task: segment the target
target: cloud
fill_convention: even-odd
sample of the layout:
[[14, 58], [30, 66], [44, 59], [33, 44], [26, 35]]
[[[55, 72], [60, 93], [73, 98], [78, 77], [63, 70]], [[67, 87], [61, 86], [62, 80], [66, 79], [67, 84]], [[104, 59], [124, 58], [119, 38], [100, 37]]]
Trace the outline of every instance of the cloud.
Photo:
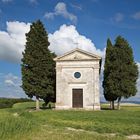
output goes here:
[[27, 97], [21, 87], [20, 88], [21, 82], [21, 78], [11, 73], [6, 74], [2, 73], [0, 73], [0, 97], [10, 97], [14, 98]]
[[112, 18], [111, 19], [112, 22], [118, 22], [116, 23], [123, 21], [124, 17], [125, 16], [121, 13], [116, 13], [114, 17]]
[[0, 0], [4, 3], [8, 3], [14, 1], [12, 0]]
[[[22, 56], [22, 52], [25, 48], [24, 43], [25, 45], [26, 40], [25, 35], [29, 30], [30, 26], [30, 23], [27, 23], [15, 21], [13, 22], [7, 22], [7, 27], [6, 31], [0, 31], [0, 59], [20, 63], [21, 58]], [[76, 29], [76, 27], [72, 25], [69, 26], [65, 25], [61, 25], [59, 29], [52, 34], [48, 34], [49, 40], [51, 45], [48, 47], [58, 55], [65, 53], [65, 52], [75, 48], [78, 47], [87, 51], [102, 55], [104, 54], [104, 51], [97, 49], [92, 41], [83, 35], [80, 35]], [[10, 74], [5, 75], [1, 73], [0, 74], [0, 96], [7, 97], [25, 97], [24, 91], [20, 88], [21, 83], [21, 79], [18, 77], [10, 73]]]
[[[28, 1], [32, 4], [38, 4], [38, 0], [30, 0]], [[14, 1], [12, 0], [0, 0], [4, 3], [8, 3]]]
[[4, 83], [8, 86], [21, 86], [19, 85], [19, 81], [18, 77], [10, 73], [8, 73], [8, 74], [4, 76], [4, 80], [5, 78]]
[[36, 4], [34, 5], [38, 4], [38, 0], [30, 0], [28, 1], [32, 4]]
[[[24, 47], [26, 41], [25, 34], [26, 33], [29, 31], [30, 27], [30, 23], [27, 23], [15, 21], [13, 22], [7, 22], [7, 31], [0, 31], [0, 59], [2, 60], [11, 61], [19, 64], [22, 57], [22, 52], [24, 51], [25, 47], [25, 45]], [[59, 55], [64, 53], [68, 51], [77, 47], [100, 55], [103, 55], [104, 52], [96, 48], [93, 42], [89, 39], [84, 36], [79, 34], [74, 25], [66, 26], [68, 25], [64, 25], [60, 26], [59, 30], [55, 31], [53, 34], [49, 34], [48, 36], [49, 38], [50, 44], [49, 48], [57, 54]]]
[[140, 11], [138, 12], [136, 12], [136, 13], [132, 15], [132, 18], [136, 20], [140, 20]]
[[97, 49], [92, 41], [84, 36], [85, 35], [80, 35], [76, 29], [77, 28], [73, 25], [70, 25], [68, 26], [64, 24], [65, 25], [60, 26], [59, 30], [55, 31], [53, 34], [49, 34], [49, 38], [50, 46], [49, 45], [50, 50], [55, 52], [56, 54], [60, 55], [77, 47], [87, 51], [92, 52], [98, 54], [102, 56], [104, 53], [104, 51], [102, 51], [99, 49]]
[[5, 75], [5, 80], [10, 80], [14, 81], [18, 79], [19, 78], [11, 73], [7, 73], [9, 74]]
[[76, 8], [74, 9], [82, 10], [82, 5], [75, 4], [71, 4], [71, 7]]
[[64, 2], [60, 2], [56, 4], [58, 5], [55, 6], [54, 12], [46, 12], [44, 16], [44, 17], [48, 19], [52, 19], [56, 16], [61, 16], [65, 18], [70, 20], [71, 21], [75, 23], [77, 22], [77, 17], [73, 14], [69, 12], [68, 12], [66, 4]]
[[[68, 26], [64, 24], [65, 25], [60, 26], [60, 28], [53, 33], [48, 35], [50, 44], [49, 49], [59, 55], [60, 55], [64, 53], [77, 47], [82, 49], [99, 55], [103, 57], [103, 62], [104, 63], [105, 52], [105, 48], [104, 50], [97, 49], [94, 44], [90, 39], [83, 35], [79, 34], [74, 25], [70, 25]], [[30, 27], [30, 23], [27, 23], [16, 21], [12, 22], [7, 22], [7, 26], [6, 31], [0, 31], [0, 59], [20, 63], [20, 61], [22, 57], [22, 52], [25, 48], [25, 45], [24, 47], [26, 41], [25, 34], [29, 31]], [[18, 77], [10, 73], [6, 75], [2, 73], [0, 73], [0, 96], [7, 97], [25, 97], [24, 91], [20, 88], [21, 82], [21, 78]], [[134, 100], [139, 101], [140, 97], [140, 74], [139, 76], [139, 80], [138, 78], [137, 85], [138, 91], [136, 96], [134, 97], [129, 98], [129, 100]], [[101, 77], [100, 78], [102, 83], [103, 75], [103, 64], [102, 65]], [[100, 85], [101, 93], [103, 93], [102, 84], [101, 82]], [[101, 100], [103, 101], [104, 99], [103, 94], [101, 94]], [[140, 64], [138, 61], [139, 72], [140, 73]]]
[[13, 81], [11, 80], [5, 80], [5, 84], [9, 85], [10, 86], [14, 86], [15, 85]]
[[61, 55], [66, 52], [71, 50], [77, 47], [86, 51], [91, 52], [98, 55], [102, 56], [102, 67], [100, 77], [100, 92], [101, 100], [104, 101], [105, 101], [103, 94], [103, 90], [102, 86], [103, 76], [104, 63], [105, 53], [105, 49], [103, 50], [97, 49], [94, 44], [90, 39], [83, 35], [79, 34], [74, 25], [70, 25], [68, 26], [64, 24], [65, 25], [60, 26], [60, 28], [52, 34], [49, 34], [49, 40], [50, 44], [49, 48], [50, 50], [55, 52], [57, 55]]
[[1, 60], [5, 60], [15, 62], [20, 62], [21, 56], [22, 58], [22, 53], [25, 47], [24, 45], [25, 45], [26, 40], [25, 33], [27, 33], [28, 32], [30, 28], [30, 24], [28, 22], [27, 24], [23, 22], [13, 21], [15, 22], [7, 22], [6, 24], [7, 26], [6, 31], [0, 31], [0, 58]]

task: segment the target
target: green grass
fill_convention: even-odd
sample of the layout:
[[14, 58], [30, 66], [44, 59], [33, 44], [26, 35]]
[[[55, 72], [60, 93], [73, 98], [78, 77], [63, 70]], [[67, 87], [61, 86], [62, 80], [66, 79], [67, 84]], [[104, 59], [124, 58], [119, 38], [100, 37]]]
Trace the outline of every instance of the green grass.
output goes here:
[[51, 109], [45, 110], [36, 111], [33, 109], [36, 103], [32, 102], [28, 102], [24, 103], [18, 103], [13, 106], [13, 108], [0, 109], [0, 140], [57, 140], [95, 140], [122, 140], [127, 139], [127, 135], [140, 135], [140, 106], [124, 106], [120, 111], [116, 110], [113, 111], [109, 110], [96, 111], [70, 110], [64, 110], [60, 111], [56, 110], [49, 110]]
[[25, 98], [17, 98], [19, 99], [15, 98], [0, 98], [0, 109], [5, 108], [11, 108], [15, 103], [26, 102], [32, 101], [32, 100]]

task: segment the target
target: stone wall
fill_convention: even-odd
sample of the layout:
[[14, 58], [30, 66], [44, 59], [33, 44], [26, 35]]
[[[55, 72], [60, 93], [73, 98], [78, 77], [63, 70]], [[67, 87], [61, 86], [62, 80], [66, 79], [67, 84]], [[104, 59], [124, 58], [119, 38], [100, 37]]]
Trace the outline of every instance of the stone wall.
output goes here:
[[[72, 89], [75, 88], [82, 88], [83, 90], [83, 108], [86, 109], [91, 109], [98, 110], [100, 109], [99, 92], [99, 60], [82, 60], [76, 61], [78, 60], [74, 60], [70, 61], [57, 61], [56, 64], [56, 109], [67, 109], [72, 108]], [[80, 72], [81, 73], [81, 77], [77, 79], [74, 77], [74, 73], [76, 72]]]

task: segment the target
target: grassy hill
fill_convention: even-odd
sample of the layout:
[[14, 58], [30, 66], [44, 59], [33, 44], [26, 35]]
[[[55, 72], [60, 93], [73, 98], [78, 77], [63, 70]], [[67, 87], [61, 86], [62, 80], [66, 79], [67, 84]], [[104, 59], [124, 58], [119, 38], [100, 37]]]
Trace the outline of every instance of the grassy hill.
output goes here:
[[1, 96], [0, 101], [0, 109], [4, 108], [8, 108], [12, 107], [15, 103], [27, 102], [31, 101], [29, 102], [33, 101], [33, 100], [25, 98], [2, 98]]
[[60, 111], [56, 110], [49, 110], [51, 109], [45, 110], [36, 111], [33, 109], [36, 103], [32, 102], [28, 102], [24, 103], [18, 103], [13, 106], [13, 108], [0, 109], [0, 139], [3, 140], [60, 140], [104, 140], [124, 140], [129, 138], [134, 138], [139, 139], [140, 133], [140, 106], [124, 106], [120, 111], [116, 110], [113, 111], [109, 110], [96, 111], [70, 110], [64, 110]]

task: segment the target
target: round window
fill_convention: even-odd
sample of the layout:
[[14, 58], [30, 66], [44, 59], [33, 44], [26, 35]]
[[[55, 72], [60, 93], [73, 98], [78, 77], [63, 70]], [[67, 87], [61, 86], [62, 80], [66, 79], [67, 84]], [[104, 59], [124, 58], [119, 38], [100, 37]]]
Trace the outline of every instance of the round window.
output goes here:
[[81, 73], [79, 72], [75, 72], [74, 75], [75, 78], [80, 78], [81, 77]]

